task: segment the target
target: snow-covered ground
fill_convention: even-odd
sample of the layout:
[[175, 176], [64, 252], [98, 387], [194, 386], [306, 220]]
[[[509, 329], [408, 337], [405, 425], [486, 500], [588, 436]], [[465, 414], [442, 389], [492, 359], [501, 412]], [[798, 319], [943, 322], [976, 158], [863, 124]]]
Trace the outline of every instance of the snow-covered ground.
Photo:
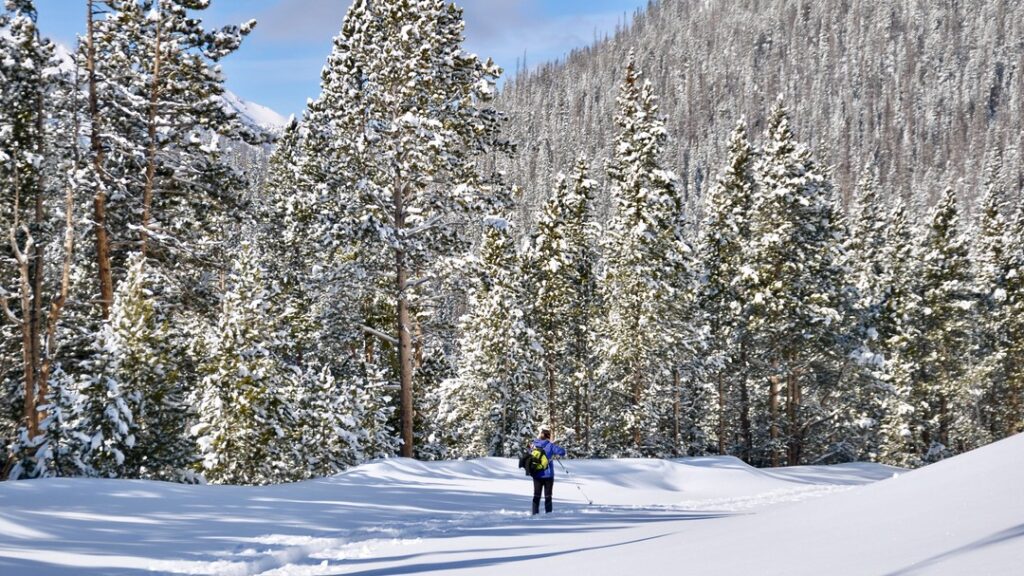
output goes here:
[[295, 575], [456, 573], [493, 575], [682, 573], [697, 575], [999, 575], [1022, 574], [1024, 543], [1024, 434], [911, 473], [871, 464], [756, 470], [731, 457], [672, 460], [568, 461], [569, 477], [559, 469], [554, 515], [528, 516], [530, 483], [507, 458], [428, 463], [396, 459], [368, 464], [332, 478], [272, 487], [187, 486], [152, 482], [61, 479], [0, 483], [0, 574], [5, 576], [179, 574]]

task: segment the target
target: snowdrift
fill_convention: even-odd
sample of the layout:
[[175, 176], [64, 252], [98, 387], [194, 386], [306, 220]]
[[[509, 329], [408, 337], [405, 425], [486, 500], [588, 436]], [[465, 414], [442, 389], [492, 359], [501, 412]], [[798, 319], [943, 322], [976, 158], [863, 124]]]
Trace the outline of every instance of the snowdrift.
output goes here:
[[188, 486], [142, 481], [67, 479], [0, 483], [0, 575], [264, 574], [277, 575], [437, 573], [518, 575], [535, 570], [547, 573], [612, 574], [683, 572], [691, 574], [1018, 574], [1024, 551], [1024, 504], [1022, 500], [1024, 435], [914, 472], [867, 464], [759, 470], [727, 457], [656, 460], [567, 461], [568, 475], [558, 467], [554, 515], [528, 516], [530, 483], [512, 460], [497, 458], [431, 463], [399, 459], [374, 462], [327, 479], [270, 487]]

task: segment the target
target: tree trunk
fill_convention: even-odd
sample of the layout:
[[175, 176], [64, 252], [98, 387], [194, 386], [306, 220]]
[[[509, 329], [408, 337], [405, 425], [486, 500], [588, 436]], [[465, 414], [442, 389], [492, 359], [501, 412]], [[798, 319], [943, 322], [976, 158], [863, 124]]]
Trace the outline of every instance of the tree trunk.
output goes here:
[[[400, 382], [400, 419], [402, 431], [402, 444], [400, 456], [412, 458], [414, 454], [414, 416], [412, 370], [412, 343], [408, 301], [406, 294], [408, 274], [404, 248], [400, 247], [395, 252], [397, 304], [397, 321]], [[392, 194], [395, 213], [395, 230], [400, 233], [405, 227], [404, 188], [397, 177]]]
[[556, 372], [554, 355], [551, 351], [550, 342], [549, 343], [549, 351], [546, 356], [548, 392], [548, 417], [550, 429], [553, 438], [559, 437], [556, 428], [556, 411], [555, 407], [556, 397]]
[[724, 375], [720, 370], [717, 375], [718, 383], [718, 410], [719, 414], [718, 423], [718, 452], [721, 456], [726, 454], [726, 441], [725, 436], [726, 424], [725, 394]]
[[[42, 331], [44, 314], [43, 299], [43, 287], [45, 267], [44, 258], [44, 251], [42, 243], [37, 242], [31, 256], [33, 289], [32, 310], [30, 325], [32, 336], [32, 359], [37, 381], [37, 389], [36, 412], [33, 420], [36, 427], [35, 432], [38, 433], [38, 423], [46, 416], [38, 411], [38, 406], [45, 403], [45, 397], [48, 392], [48, 383], [42, 374]], [[45, 225], [45, 218], [43, 200], [44, 181], [43, 176], [39, 174], [35, 183], [35, 229], [41, 231]], [[44, 106], [43, 95], [39, 94], [37, 98], [37, 126], [38, 134], [42, 137], [44, 130]]]
[[681, 381], [678, 369], [673, 369], [674, 396], [673, 415], [674, 415], [673, 436], [673, 445], [674, 455], [678, 457], [681, 453], [681, 427], [680, 423], [681, 417]]
[[748, 385], [746, 376], [747, 364], [747, 354], [745, 345], [741, 343], [741, 368], [738, 382], [740, 395], [740, 433], [742, 441], [742, 448], [741, 452], [742, 458], [745, 462], [750, 463], [753, 449], [753, 438], [750, 414], [750, 402]]
[[89, 108], [91, 124], [90, 144], [94, 171], [96, 180], [96, 191], [94, 195], [94, 228], [96, 235], [97, 262], [100, 284], [100, 292], [103, 319], [109, 318], [113, 297], [113, 284], [112, 269], [109, 250], [109, 241], [106, 228], [106, 195], [104, 183], [103, 159], [104, 154], [99, 135], [99, 116], [95, 65], [94, 0], [87, 0], [87, 61], [89, 93]]
[[780, 435], [779, 421], [780, 411], [780, 398], [781, 384], [779, 375], [773, 375], [769, 378], [770, 382], [769, 407], [770, 405], [770, 441], [769, 445], [771, 467], [776, 467], [780, 466], [780, 455], [777, 448], [777, 442]]
[[787, 464], [791, 466], [799, 465], [802, 454], [802, 441], [801, 426], [799, 420], [799, 408], [801, 401], [801, 389], [798, 376], [793, 370], [787, 376], [787, 392], [786, 406], [789, 430]]
[[[26, 226], [21, 226], [26, 235], [26, 244], [23, 252], [17, 242], [16, 227], [10, 230], [10, 243], [19, 272], [20, 282], [20, 304], [22, 316], [20, 320], [11, 315], [4, 299], [4, 307], [13, 322], [20, 327], [22, 333], [24, 393], [23, 415], [29, 438], [34, 438], [38, 431], [37, 394], [36, 353], [34, 349], [34, 337], [31, 319], [32, 315], [33, 302], [30, 267], [30, 255], [34, 250], [34, 241]], [[17, 169], [14, 176], [16, 189], [19, 187]]]
[[[159, 85], [161, 62], [162, 27], [161, 15], [158, 15], [156, 24], [155, 55], [151, 79], [149, 107], [147, 121], [148, 142], [146, 156], [146, 178], [143, 199], [143, 205], [142, 224], [140, 233], [141, 253], [145, 256], [147, 252], [148, 233], [151, 222], [155, 179], [157, 144], [157, 116], [159, 101]], [[159, 10], [159, 1], [157, 5]]]
[[[637, 412], [642, 411], [642, 397], [643, 387], [641, 371], [637, 366], [633, 373], [633, 409]], [[632, 431], [634, 446], [639, 454], [642, 443], [642, 438], [641, 427], [634, 421]]]

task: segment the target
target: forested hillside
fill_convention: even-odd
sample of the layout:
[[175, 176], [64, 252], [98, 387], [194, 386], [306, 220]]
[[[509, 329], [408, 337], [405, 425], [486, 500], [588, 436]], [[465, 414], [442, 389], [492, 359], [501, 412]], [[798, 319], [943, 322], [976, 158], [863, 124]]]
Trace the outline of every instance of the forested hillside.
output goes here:
[[1021, 205], [1023, 6], [1009, 2], [667, 2], [652, 5], [629, 30], [498, 89], [499, 67], [464, 50], [463, 11], [445, 0], [352, 1], [324, 66], [319, 96], [274, 139], [232, 109], [218, 62], [240, 49], [256, 23], [205, 30], [201, 18], [209, 3], [190, 0], [86, 0], [88, 20], [70, 63], [39, 33], [33, 0], [8, 0], [0, 21], [0, 430], [3, 477], [86, 476], [263, 485], [327, 475], [378, 457], [444, 458], [516, 455], [543, 425], [574, 455], [600, 457], [724, 454], [760, 467], [865, 460], [908, 466], [926, 465], [1024, 430], [1024, 210]]
[[980, 197], [986, 164], [1001, 161], [1005, 180], [1016, 190], [1024, 176], [1024, 12], [1015, 0], [990, 0], [985, 2], [877, 0], [738, 0], [734, 1], [660, 0], [638, 14], [630, 27], [567, 57], [564, 62], [546, 64], [507, 81], [497, 105], [511, 115], [510, 133], [521, 149], [510, 167], [510, 174], [524, 189], [523, 218], [532, 218], [558, 172], [568, 170], [580, 152], [587, 154], [599, 168], [611, 156], [616, 91], [627, 53], [633, 49], [659, 97], [670, 139], [665, 162], [680, 174], [684, 192], [691, 202], [707, 191], [727, 146], [728, 134], [736, 121], [744, 117], [751, 132], [762, 131], [770, 104], [781, 94], [792, 109], [793, 127], [812, 148], [824, 166], [834, 167], [833, 180], [847, 202], [863, 168], [871, 165], [877, 172], [884, 197], [901, 196], [920, 216], [951, 185], [962, 200], [973, 201]]

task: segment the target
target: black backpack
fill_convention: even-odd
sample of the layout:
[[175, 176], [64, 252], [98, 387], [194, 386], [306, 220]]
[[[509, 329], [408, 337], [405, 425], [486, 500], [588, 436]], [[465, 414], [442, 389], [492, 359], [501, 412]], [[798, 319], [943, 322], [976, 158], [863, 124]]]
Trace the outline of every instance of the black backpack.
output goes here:
[[544, 451], [535, 446], [531, 446], [527, 451], [522, 454], [519, 461], [519, 468], [524, 468], [527, 476], [535, 477], [546, 470], [549, 465], [549, 461]]

